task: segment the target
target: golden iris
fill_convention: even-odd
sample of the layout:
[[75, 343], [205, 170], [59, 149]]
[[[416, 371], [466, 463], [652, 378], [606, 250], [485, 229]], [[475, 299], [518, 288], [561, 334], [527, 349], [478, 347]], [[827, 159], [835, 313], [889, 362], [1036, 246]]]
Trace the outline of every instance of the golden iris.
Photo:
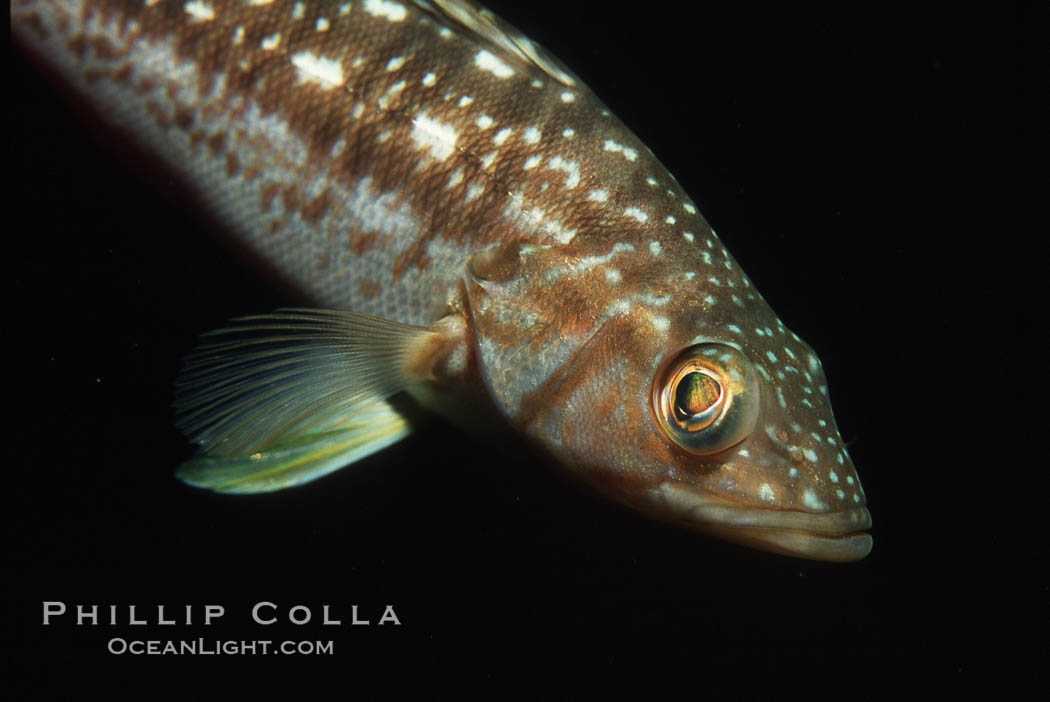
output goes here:
[[759, 415], [761, 382], [754, 365], [742, 350], [726, 344], [712, 342], [686, 347], [659, 370], [654, 380], [652, 394], [652, 407], [656, 420], [666, 436], [681, 448], [694, 454], [705, 455], [723, 451], [745, 440], [754, 429]]

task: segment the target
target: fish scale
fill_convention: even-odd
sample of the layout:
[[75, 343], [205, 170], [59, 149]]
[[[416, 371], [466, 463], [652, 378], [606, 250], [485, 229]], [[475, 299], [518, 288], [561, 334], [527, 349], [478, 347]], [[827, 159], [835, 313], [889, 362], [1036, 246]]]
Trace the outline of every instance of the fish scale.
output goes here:
[[[395, 440], [408, 430], [384, 400], [401, 389], [436, 410], [457, 415], [483, 405], [585, 482], [640, 511], [769, 550], [831, 560], [854, 560], [871, 548], [863, 492], [834, 423], [820, 362], [810, 348], [780, 322], [673, 177], [569, 70], [492, 14], [469, 2], [201, 0], [16, 0], [12, 5], [12, 32], [21, 45], [84, 95], [106, 121], [160, 157], [244, 248], [271, 264], [315, 306], [361, 314], [402, 325], [399, 332], [320, 314], [292, 313], [232, 329], [240, 346], [258, 344], [261, 354], [218, 366], [202, 360], [188, 376], [182, 428], [204, 448], [206, 472], [251, 473], [251, 460], [280, 455], [281, 471], [294, 463], [296, 476], [244, 491], [282, 487], [317, 477]], [[712, 425], [682, 414], [664, 387], [700, 373], [716, 378]], [[300, 340], [321, 333], [344, 339], [345, 354], [368, 373], [331, 380], [336, 364], [322, 353], [302, 353]], [[304, 458], [287, 446], [333, 439]], [[391, 338], [402, 345], [377, 355], [368, 339]], [[368, 356], [402, 359], [397, 367], [369, 366]], [[361, 438], [364, 426], [386, 426], [383, 438]], [[277, 390], [304, 397], [281, 410]], [[216, 342], [209, 354], [240, 353], [234, 345]], [[207, 385], [233, 368], [222, 393]], [[251, 339], [254, 327], [265, 328], [265, 343]], [[274, 339], [294, 332], [296, 343]]]

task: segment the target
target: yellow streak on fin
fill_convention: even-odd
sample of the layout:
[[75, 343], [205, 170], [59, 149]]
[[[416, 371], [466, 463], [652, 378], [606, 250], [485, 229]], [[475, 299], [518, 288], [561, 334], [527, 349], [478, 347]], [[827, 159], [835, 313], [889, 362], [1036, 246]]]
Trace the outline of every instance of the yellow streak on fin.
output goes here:
[[356, 404], [353, 412], [340, 427], [288, 439], [262, 451], [246, 456], [224, 457], [212, 456], [202, 453], [183, 464], [176, 473], [179, 479], [194, 486], [229, 493], [255, 493], [275, 491], [309, 482], [389, 446], [410, 433], [411, 427], [406, 418], [383, 399], [370, 399]]

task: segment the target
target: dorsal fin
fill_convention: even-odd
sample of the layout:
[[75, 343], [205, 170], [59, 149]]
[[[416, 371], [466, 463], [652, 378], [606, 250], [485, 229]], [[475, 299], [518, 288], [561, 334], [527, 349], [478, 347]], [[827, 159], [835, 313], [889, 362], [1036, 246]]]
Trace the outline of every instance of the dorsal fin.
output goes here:
[[563, 85], [574, 87], [581, 83], [568, 68], [544, 49], [490, 11], [469, 0], [412, 0], [416, 6], [445, 23], [472, 37], [506, 62], [536, 68]]

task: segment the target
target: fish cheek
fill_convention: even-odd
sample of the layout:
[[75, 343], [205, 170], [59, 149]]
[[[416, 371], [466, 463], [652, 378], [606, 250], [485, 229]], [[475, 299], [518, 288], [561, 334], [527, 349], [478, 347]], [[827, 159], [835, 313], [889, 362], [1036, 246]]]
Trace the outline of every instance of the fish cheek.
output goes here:
[[[556, 387], [549, 387], [547, 395], [530, 398], [538, 409], [532, 429], [538, 438], [563, 457], [563, 462], [594, 487], [622, 502], [636, 503], [647, 498], [648, 491], [665, 480], [676, 459], [674, 448], [664, 439], [652, 416], [648, 400], [651, 377], [650, 369], [638, 360], [648, 357], [639, 346], [628, 343], [631, 337], [630, 320], [613, 318], [573, 358], [571, 369]], [[628, 354], [627, 349], [640, 352]]]

